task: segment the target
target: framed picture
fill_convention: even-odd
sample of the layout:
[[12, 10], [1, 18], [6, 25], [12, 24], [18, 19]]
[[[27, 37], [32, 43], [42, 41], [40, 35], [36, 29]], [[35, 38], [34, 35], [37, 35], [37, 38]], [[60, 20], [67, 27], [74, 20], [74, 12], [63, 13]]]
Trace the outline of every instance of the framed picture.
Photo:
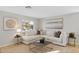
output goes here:
[[17, 23], [17, 19], [16, 18], [8, 17], [4, 17], [3, 20], [3, 29], [5, 30], [9, 30], [16, 29]]
[[[45, 25], [45, 27], [44, 25], [45, 29], [63, 29], [63, 19], [64, 21], [63, 17], [59, 17], [61, 18], [56, 18], [48, 19], [46, 20]], [[49, 20], [51, 21], [46, 21]]]

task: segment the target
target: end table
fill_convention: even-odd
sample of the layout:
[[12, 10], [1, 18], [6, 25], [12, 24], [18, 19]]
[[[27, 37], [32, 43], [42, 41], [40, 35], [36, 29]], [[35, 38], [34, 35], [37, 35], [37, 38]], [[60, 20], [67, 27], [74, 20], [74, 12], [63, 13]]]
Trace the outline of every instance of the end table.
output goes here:
[[16, 44], [20, 44], [21, 43], [23, 39], [21, 35], [17, 35], [13, 38], [16, 40]]

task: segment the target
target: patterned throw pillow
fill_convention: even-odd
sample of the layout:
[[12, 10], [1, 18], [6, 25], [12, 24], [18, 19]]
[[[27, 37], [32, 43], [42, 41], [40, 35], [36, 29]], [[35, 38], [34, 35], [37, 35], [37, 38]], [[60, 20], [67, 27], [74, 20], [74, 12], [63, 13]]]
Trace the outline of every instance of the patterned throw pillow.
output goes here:
[[58, 38], [60, 38], [61, 32], [62, 31], [58, 31], [54, 33], [54, 36]]

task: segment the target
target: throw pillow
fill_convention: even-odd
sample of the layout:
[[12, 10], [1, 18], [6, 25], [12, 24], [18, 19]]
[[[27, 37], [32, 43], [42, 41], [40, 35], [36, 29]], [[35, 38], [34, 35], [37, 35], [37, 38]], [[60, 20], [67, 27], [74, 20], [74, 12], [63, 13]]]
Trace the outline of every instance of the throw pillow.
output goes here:
[[54, 36], [58, 38], [60, 38], [61, 32], [62, 31], [58, 31], [54, 33]]

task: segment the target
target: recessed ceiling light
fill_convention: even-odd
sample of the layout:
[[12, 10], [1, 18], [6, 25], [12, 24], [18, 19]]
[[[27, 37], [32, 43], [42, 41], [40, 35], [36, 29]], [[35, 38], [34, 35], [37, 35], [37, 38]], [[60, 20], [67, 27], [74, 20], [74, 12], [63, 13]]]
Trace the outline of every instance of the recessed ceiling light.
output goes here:
[[25, 6], [25, 8], [33, 8], [30, 6]]

